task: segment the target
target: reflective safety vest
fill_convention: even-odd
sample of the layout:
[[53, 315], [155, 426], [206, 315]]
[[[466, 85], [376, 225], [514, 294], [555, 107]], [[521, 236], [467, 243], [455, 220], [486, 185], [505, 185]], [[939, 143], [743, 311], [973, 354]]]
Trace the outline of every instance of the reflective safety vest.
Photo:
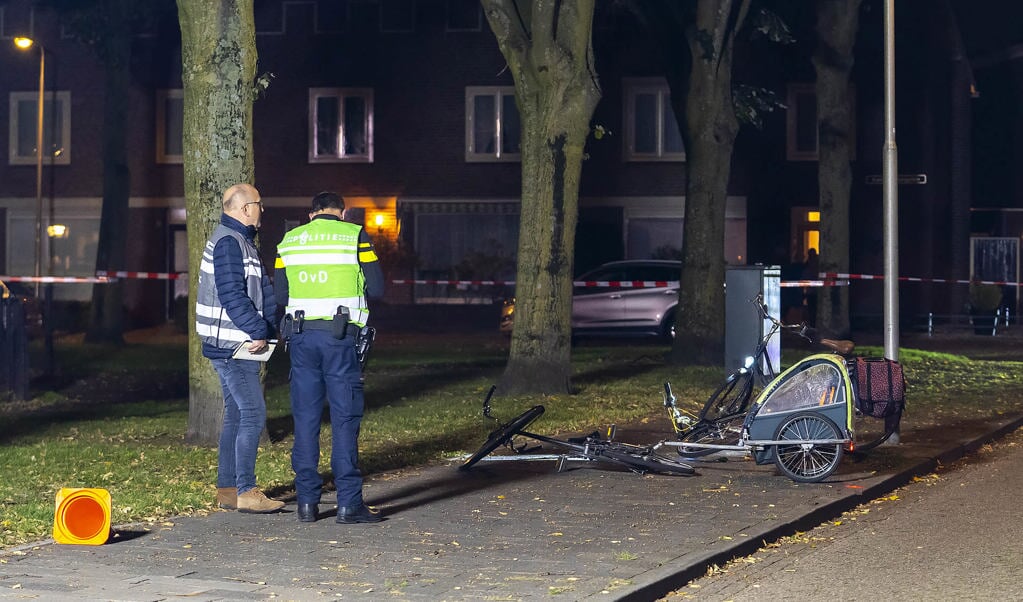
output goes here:
[[298, 227], [286, 233], [278, 248], [279, 260], [286, 270], [289, 298], [286, 311], [293, 316], [297, 310], [305, 311], [305, 320], [332, 319], [339, 305], [347, 307], [350, 313], [349, 321], [363, 327], [368, 322], [369, 313], [364, 295], [365, 279], [358, 258], [358, 244], [361, 226], [344, 221], [328, 219], [314, 219], [309, 223]]
[[252, 338], [235, 325], [228, 316], [221, 304], [216, 290], [213, 255], [216, 244], [224, 237], [233, 237], [241, 248], [247, 295], [252, 300], [256, 310], [261, 316], [263, 311], [262, 282], [264, 271], [256, 247], [241, 234], [221, 224], [216, 227], [205, 247], [202, 258], [197, 289], [196, 316], [196, 332], [203, 342], [218, 348], [232, 348]]

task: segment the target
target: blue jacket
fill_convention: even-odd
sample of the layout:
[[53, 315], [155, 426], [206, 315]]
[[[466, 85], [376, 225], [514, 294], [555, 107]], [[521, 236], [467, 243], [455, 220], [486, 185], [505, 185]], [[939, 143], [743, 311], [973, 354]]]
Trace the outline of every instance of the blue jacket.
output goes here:
[[[261, 315], [247, 295], [242, 251], [237, 241], [230, 237], [223, 237], [215, 246], [213, 256], [215, 281], [218, 299], [232, 322], [254, 340], [269, 339], [274, 337], [276, 330], [274, 323], [277, 309], [273, 290], [270, 279], [264, 268], [261, 280], [263, 309]], [[248, 241], [254, 241], [256, 230], [254, 226], [247, 226], [225, 214], [221, 215], [221, 224], [242, 234]], [[232, 350], [215, 347], [204, 342], [202, 346], [202, 352], [205, 357], [212, 359], [226, 358], [232, 356]]]

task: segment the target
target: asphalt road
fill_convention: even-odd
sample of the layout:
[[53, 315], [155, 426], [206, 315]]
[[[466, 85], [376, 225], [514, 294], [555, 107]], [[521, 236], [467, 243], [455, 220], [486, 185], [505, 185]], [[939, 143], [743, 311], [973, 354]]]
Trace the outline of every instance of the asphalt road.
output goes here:
[[748, 557], [731, 562], [668, 596], [665, 600], [764, 601], [796, 600], [803, 601], [832, 600], [1023, 600], [1023, 428], [954, 465], [917, 479], [912, 483], [810, 531], [789, 537]]

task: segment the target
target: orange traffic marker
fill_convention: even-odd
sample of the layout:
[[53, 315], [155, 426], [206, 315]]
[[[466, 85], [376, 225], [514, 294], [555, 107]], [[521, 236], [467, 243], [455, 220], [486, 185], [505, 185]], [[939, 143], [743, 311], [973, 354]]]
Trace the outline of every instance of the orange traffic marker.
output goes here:
[[110, 532], [111, 496], [107, 490], [95, 488], [63, 488], [57, 493], [53, 537], [57, 543], [91, 545], [102, 545], [108, 540]]

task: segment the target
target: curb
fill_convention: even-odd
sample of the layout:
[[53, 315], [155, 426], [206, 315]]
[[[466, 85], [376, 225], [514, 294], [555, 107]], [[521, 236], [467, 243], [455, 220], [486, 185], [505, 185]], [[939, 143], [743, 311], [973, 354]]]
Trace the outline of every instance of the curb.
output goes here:
[[989, 432], [940, 452], [896, 473], [883, 477], [873, 484], [790, 519], [784, 519], [749, 534], [747, 539], [729, 545], [723, 549], [710, 552], [700, 552], [677, 559], [686, 561], [686, 566], [682, 568], [667, 566], [649, 572], [649, 582], [615, 599], [622, 602], [644, 602], [657, 599], [684, 586], [691, 581], [705, 575], [709, 567], [724, 564], [732, 559], [752, 554], [766, 543], [807, 530], [873, 499], [880, 497], [910, 482], [914, 477], [931, 472], [940, 465], [952, 463], [978, 450], [984, 445], [1007, 435], [1023, 426], [1023, 416], [1019, 416]]

